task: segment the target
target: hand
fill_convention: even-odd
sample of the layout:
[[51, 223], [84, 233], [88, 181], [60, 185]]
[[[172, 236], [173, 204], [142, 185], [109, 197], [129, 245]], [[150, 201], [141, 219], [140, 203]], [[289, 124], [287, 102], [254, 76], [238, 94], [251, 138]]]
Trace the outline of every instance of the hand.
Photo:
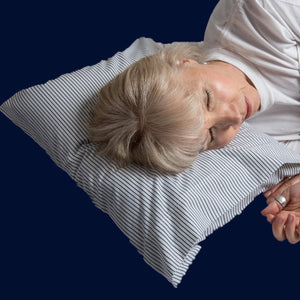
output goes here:
[[[285, 179], [271, 189], [265, 192], [264, 195], [267, 199], [268, 206], [261, 212], [267, 219], [272, 225], [272, 229], [274, 237], [279, 241], [284, 241], [286, 238], [292, 245], [300, 241], [300, 173], [298, 175]], [[283, 208], [275, 199], [278, 195], [283, 195], [287, 201], [287, 205]]]

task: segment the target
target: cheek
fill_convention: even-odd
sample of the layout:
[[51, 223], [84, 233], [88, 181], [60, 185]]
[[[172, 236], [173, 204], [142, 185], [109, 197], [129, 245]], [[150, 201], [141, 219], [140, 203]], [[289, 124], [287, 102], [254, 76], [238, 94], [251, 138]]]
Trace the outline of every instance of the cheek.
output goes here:
[[223, 130], [216, 133], [215, 142], [215, 147], [217, 148], [221, 148], [229, 144], [234, 138], [237, 134], [239, 130], [239, 128], [231, 128], [225, 131]]
[[229, 80], [223, 77], [219, 77], [217, 81], [216, 79], [214, 82], [214, 86], [215, 98], [217, 102], [221, 102], [220, 101], [223, 103], [226, 102], [231, 102], [234, 97], [235, 99], [235, 96], [237, 89], [233, 83]]

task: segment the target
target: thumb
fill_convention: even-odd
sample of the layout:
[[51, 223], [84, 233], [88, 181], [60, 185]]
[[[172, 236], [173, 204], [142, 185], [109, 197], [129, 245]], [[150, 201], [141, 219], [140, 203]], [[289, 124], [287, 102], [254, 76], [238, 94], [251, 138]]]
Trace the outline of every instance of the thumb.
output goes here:
[[274, 215], [275, 215], [279, 213], [282, 209], [283, 207], [275, 200], [271, 202], [266, 208], [261, 211], [261, 214], [264, 216], [271, 215], [269, 214]]

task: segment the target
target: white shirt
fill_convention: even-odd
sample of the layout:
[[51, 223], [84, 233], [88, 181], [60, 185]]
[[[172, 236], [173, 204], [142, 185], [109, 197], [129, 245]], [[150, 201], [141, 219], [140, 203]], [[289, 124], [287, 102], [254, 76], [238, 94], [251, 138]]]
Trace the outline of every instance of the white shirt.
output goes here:
[[250, 124], [259, 130], [273, 137], [295, 151], [300, 153], [300, 0], [220, 0], [211, 16], [206, 29], [204, 40], [205, 60], [222, 60], [236, 66], [249, 77], [257, 89], [261, 100], [261, 110], [247, 120]]

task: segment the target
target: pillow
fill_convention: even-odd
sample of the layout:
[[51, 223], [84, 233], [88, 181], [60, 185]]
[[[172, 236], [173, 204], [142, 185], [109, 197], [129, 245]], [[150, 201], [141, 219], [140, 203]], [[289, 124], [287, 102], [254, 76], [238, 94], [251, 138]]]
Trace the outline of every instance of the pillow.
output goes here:
[[203, 152], [189, 169], [177, 175], [163, 175], [158, 172], [134, 166], [118, 169], [103, 157], [95, 156], [95, 147], [88, 141], [86, 125], [90, 117], [90, 112], [96, 101], [97, 93], [102, 86], [133, 62], [160, 49], [163, 45], [146, 38], [140, 38], [124, 51], [116, 54], [110, 59], [47, 82], [19, 92], [1, 105], [0, 110], [44, 149], [58, 166], [68, 173], [89, 196], [97, 207], [109, 215], [128, 238], [149, 265], [166, 278], [175, 287], [179, 284], [201, 247], [199, 243], [215, 230], [229, 221], [238, 214], [260, 193], [286, 176], [290, 176], [300, 172], [300, 156], [288, 150], [269, 137], [256, 131], [245, 123], [236, 138], [224, 149]]

